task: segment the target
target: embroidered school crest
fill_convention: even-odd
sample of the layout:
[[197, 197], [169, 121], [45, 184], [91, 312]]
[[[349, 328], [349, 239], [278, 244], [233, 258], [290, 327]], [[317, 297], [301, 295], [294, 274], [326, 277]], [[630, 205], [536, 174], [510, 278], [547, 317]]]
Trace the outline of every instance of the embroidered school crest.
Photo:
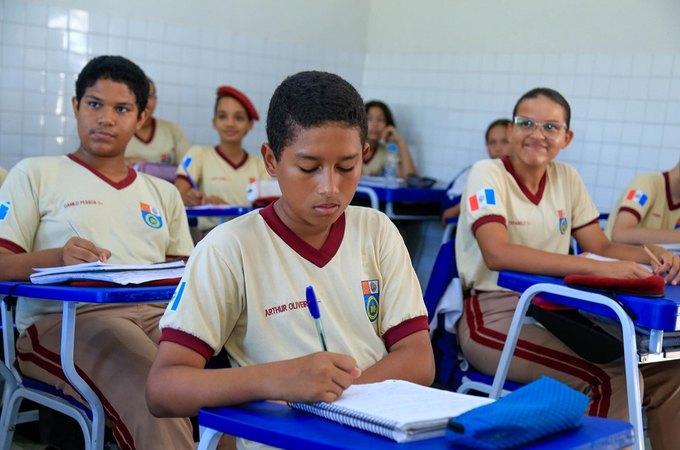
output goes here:
[[557, 211], [558, 215], [558, 224], [560, 233], [563, 235], [566, 233], [568, 226], [568, 220], [565, 215], [564, 210], [559, 210]]
[[362, 288], [367, 316], [371, 322], [375, 322], [377, 320], [379, 313], [379, 280], [364, 280], [362, 283]]
[[626, 196], [626, 200], [634, 202], [640, 205], [640, 206], [644, 206], [646, 203], [648, 199], [647, 195], [642, 191], [633, 189], [629, 190], [629, 191]]
[[161, 228], [163, 225], [162, 217], [159, 209], [142, 202], [140, 202], [140, 207], [143, 220], [145, 224], [152, 228], [157, 229]]
[[7, 217], [10, 211], [11, 207], [11, 202], [8, 200], [0, 204], [0, 221], [4, 221]]

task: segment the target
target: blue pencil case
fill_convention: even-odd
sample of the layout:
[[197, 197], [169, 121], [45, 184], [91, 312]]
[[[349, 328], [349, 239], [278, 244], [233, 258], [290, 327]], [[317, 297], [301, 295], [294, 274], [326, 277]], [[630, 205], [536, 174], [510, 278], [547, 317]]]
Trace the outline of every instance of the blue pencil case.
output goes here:
[[538, 380], [526, 385], [491, 404], [479, 407], [451, 419], [448, 423], [445, 437], [448, 443], [476, 449], [507, 449], [521, 446], [552, 434], [580, 426], [589, 400], [587, 396], [549, 377], [543, 377]]

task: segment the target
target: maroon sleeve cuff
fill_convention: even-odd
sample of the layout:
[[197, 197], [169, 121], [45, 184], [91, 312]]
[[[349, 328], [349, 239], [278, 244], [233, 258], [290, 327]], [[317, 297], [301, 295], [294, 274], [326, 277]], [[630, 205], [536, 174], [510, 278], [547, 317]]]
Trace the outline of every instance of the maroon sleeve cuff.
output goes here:
[[477, 233], [476, 232], [482, 225], [493, 222], [503, 224], [501, 225], [506, 226], [506, 221], [504, 217], [500, 215], [488, 215], [482, 217], [478, 219], [473, 223], [471, 228], [473, 235]]
[[599, 227], [599, 216], [591, 221], [585, 224], [578, 227], [572, 228], [571, 232], [573, 233], [574, 232], [589, 226], [595, 224], [597, 224]]
[[214, 355], [213, 349], [203, 341], [185, 332], [170, 328], [163, 328], [161, 334], [159, 341], [166, 341], [175, 343], [191, 349], [195, 351], [208, 360]]
[[638, 222], [642, 221], [642, 218], [639, 212], [631, 208], [623, 206], [618, 210], [617, 214], [624, 211], [629, 213], [633, 215], [637, 218]]
[[185, 175], [181, 174], [177, 174], [176, 177], [176, 179], [181, 179], [191, 184], [191, 182], [189, 178]]
[[393, 345], [402, 339], [416, 332], [423, 330], [429, 330], [428, 321], [428, 316], [421, 316], [409, 319], [389, 329], [383, 336], [383, 340], [388, 351]]
[[2, 247], [10, 251], [15, 254], [23, 253], [27, 252], [22, 248], [13, 242], [5, 239], [0, 239], [0, 247]]

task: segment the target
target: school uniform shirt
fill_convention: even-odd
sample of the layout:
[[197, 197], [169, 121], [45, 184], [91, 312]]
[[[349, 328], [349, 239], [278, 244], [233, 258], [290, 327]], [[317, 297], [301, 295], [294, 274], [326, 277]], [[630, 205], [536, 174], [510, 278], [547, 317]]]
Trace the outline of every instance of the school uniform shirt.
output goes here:
[[[192, 158], [188, 168], [189, 173], [198, 186], [200, 191], [208, 195], [218, 196], [228, 204], [235, 205], [247, 205], [246, 188], [252, 179], [270, 179], [265, 167], [262, 157], [244, 152], [241, 161], [231, 161], [219, 152], [218, 147], [200, 146], [191, 146], [186, 156]], [[209, 230], [218, 224], [218, 219], [210, 217], [199, 217], [198, 228], [202, 230]], [[185, 169], [181, 164], [177, 170], [177, 177], [182, 177], [188, 182]]]
[[378, 147], [371, 157], [367, 160], [363, 160], [362, 173], [363, 176], [384, 176], [384, 169], [386, 164], [388, 152], [389, 152], [386, 145], [382, 143], [379, 143]]
[[127, 145], [125, 155], [127, 157], [137, 157], [152, 163], [179, 164], [186, 153], [190, 146], [188, 141], [179, 127], [173, 123], [165, 120], [152, 118], [151, 133], [148, 139], [143, 139], [139, 136], [136, 133]]
[[219, 226], [200, 242], [190, 259], [184, 276], [160, 323], [163, 340], [171, 341], [195, 350], [207, 359], [225, 347], [235, 366], [246, 366], [299, 357], [323, 350], [306, 302], [306, 287], [312, 285], [317, 297], [328, 350], [353, 356], [362, 370], [382, 359], [394, 343], [415, 332], [428, 329], [427, 314], [419, 284], [405, 247], [397, 229], [383, 213], [367, 208], [349, 206], [332, 227], [323, 248], [315, 250], [286, 227], [270, 205]]
[[[185, 211], [179, 193], [171, 183], [130, 169], [127, 178], [115, 183], [73, 155], [73, 154], [55, 157], [40, 157], [25, 159], [17, 164], [0, 189], [0, 245], [14, 253], [34, 252], [63, 246], [74, 234], [69, 221], [77, 227], [84, 238], [111, 252], [110, 263], [143, 264], [166, 261], [166, 256], [189, 256], [193, 247]], [[61, 311], [60, 302], [20, 299], [17, 310], [17, 327], [21, 332], [43, 315]]]
[[456, 239], [456, 258], [463, 290], [491, 291], [504, 290], [497, 285], [498, 272], [490, 270], [484, 262], [481, 251], [475, 237], [476, 230], [482, 225], [492, 222], [500, 223], [506, 227], [510, 242], [553, 253], [567, 254], [572, 233], [580, 228], [597, 222], [599, 214], [581, 178], [572, 166], [553, 161], [548, 165], [546, 173], [540, 182], [538, 192], [534, 195], [518, 179], [507, 156], [500, 159], [478, 161], [473, 165], [461, 202], [461, 210]]
[[680, 229], [680, 203], [674, 204], [672, 198], [668, 172], [661, 173], [648, 173], [637, 176], [627, 187], [609, 217], [604, 233], [610, 238], [619, 212], [624, 211], [631, 213], [639, 220], [638, 227], [665, 230], [673, 230]]

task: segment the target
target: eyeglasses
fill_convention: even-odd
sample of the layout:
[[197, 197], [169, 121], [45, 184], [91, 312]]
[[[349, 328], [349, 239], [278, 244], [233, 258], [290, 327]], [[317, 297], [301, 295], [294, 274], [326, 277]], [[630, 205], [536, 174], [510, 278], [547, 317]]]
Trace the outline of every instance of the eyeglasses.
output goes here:
[[513, 121], [523, 132], [532, 133], [536, 128], [540, 126], [544, 136], [549, 137], [558, 136], [562, 131], [567, 129], [567, 125], [563, 123], [548, 121], [543, 122], [537, 121], [521, 116], [515, 116]]

